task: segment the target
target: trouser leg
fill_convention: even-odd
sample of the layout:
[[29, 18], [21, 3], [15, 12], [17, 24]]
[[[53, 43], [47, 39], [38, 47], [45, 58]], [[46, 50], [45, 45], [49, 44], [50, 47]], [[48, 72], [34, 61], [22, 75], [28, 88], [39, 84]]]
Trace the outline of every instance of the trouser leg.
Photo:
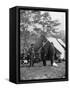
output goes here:
[[54, 56], [52, 56], [51, 61], [51, 67], [53, 64], [54, 60]]
[[32, 60], [30, 60], [30, 65], [32, 68], [33, 65]]
[[34, 60], [32, 57], [30, 61], [30, 65], [32, 68]]
[[43, 66], [46, 66], [46, 62], [45, 57], [44, 55], [41, 55], [41, 58], [43, 62]]
[[43, 66], [46, 66], [46, 60], [43, 60]]

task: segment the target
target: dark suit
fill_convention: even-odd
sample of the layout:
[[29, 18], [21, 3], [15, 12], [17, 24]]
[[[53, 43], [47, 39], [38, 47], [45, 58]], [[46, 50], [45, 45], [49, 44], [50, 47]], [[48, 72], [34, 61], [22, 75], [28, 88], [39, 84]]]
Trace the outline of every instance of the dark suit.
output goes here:
[[51, 61], [51, 65], [53, 65], [54, 58], [55, 54], [55, 49], [53, 44], [51, 44], [48, 40], [47, 43], [42, 47], [41, 52], [41, 58], [43, 62], [43, 66], [46, 66], [46, 59], [50, 59]]
[[49, 54], [50, 53], [51, 64], [52, 66], [55, 58], [55, 49], [53, 44], [51, 44], [50, 48], [49, 52], [50, 50]]

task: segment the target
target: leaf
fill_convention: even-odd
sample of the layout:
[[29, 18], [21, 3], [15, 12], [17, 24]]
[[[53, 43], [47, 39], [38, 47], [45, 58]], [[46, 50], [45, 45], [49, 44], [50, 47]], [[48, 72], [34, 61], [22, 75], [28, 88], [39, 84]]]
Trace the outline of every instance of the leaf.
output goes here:
[[57, 26], [61, 24], [62, 23], [54, 23], [53, 26]]

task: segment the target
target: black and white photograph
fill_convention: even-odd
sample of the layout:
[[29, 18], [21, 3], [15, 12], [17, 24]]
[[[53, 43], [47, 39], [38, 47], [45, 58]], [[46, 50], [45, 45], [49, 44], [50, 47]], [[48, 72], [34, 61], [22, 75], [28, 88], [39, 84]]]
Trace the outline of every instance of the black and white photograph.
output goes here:
[[45, 80], [52, 79], [62, 79], [66, 78], [66, 14], [65, 12], [53, 11], [43, 10], [45, 11], [39, 10], [28, 10], [20, 9], [20, 80], [37, 80], [42, 79], [40, 80], [47, 79]]

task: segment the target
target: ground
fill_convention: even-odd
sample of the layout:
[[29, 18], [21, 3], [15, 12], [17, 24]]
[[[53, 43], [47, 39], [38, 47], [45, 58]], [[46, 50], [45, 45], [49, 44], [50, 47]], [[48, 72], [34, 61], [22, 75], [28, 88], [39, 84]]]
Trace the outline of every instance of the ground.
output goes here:
[[20, 76], [21, 80], [25, 80], [38, 79], [47, 79], [60, 78], [65, 78], [65, 62], [64, 61], [60, 63], [56, 63], [58, 64], [58, 67], [52, 66], [50, 65], [50, 61], [45, 62], [48, 64], [45, 66], [43, 66], [42, 62], [38, 63], [35, 63], [33, 67], [29, 67], [29, 64], [28, 66], [24, 65], [26, 66], [22, 65], [20, 68]]

